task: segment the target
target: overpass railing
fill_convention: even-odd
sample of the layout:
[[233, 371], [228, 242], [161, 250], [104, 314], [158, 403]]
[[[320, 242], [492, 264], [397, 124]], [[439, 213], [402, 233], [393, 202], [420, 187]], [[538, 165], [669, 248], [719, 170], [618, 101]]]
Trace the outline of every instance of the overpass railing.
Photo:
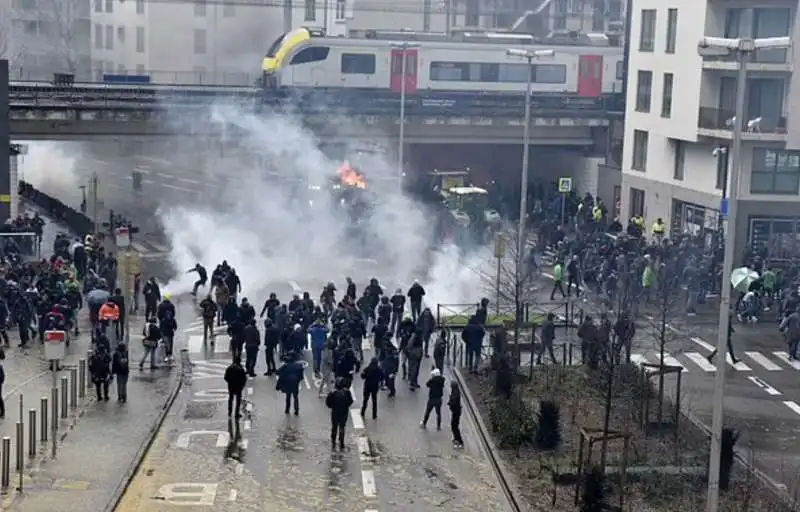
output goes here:
[[186, 71], [152, 70], [121, 70], [111, 71], [107, 69], [97, 68], [71, 70], [56, 70], [52, 68], [22, 67], [11, 65], [9, 81], [20, 81], [51, 82], [55, 74], [74, 75], [74, 83], [108, 83], [107, 79], [109, 75], [116, 77], [124, 76], [137, 77], [145, 76], [149, 77], [149, 82], [154, 84], [175, 85], [211, 86], [254, 86], [260, 78], [260, 73], [249, 73], [233, 71], [204, 72]]

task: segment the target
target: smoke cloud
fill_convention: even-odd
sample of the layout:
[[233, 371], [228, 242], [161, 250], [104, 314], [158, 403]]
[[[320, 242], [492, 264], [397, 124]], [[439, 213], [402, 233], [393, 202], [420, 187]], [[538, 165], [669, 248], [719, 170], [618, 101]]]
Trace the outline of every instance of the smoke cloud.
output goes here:
[[[162, 209], [160, 216], [171, 245], [171, 260], [176, 269], [184, 272], [199, 262], [210, 270], [224, 260], [236, 268], [242, 280], [243, 294], [257, 300], [289, 283], [316, 296], [325, 282], [334, 281], [340, 288], [346, 276], [352, 276], [361, 290], [370, 277], [377, 277], [388, 294], [398, 287], [405, 289], [416, 279], [428, 290], [427, 302], [474, 302], [481, 294], [480, 280], [475, 272], [468, 269], [452, 247], [433, 253], [433, 220], [426, 208], [399, 191], [396, 165], [377, 141], [351, 141], [346, 144], [346, 156], [356, 158], [352, 165], [366, 176], [367, 188], [362, 193], [372, 205], [355, 225], [335, 194], [327, 192], [343, 160], [325, 155], [316, 137], [296, 119], [284, 115], [256, 116], [231, 107], [218, 107], [213, 110], [213, 120], [236, 128], [236, 146], [258, 158], [238, 159], [233, 156], [218, 156], [206, 163], [206, 176], [222, 173], [226, 176], [208, 198], [199, 204]], [[189, 291], [196, 276], [182, 273], [166, 286], [173, 294]], [[349, 120], [339, 118], [338, 124], [345, 133]]]
[[28, 153], [21, 158], [20, 167], [20, 179], [24, 180], [45, 193], [58, 198], [70, 206], [77, 208], [82, 200], [80, 188], [81, 182], [77, 170], [77, 160], [64, 145], [56, 142], [36, 141], [24, 143], [28, 148]]

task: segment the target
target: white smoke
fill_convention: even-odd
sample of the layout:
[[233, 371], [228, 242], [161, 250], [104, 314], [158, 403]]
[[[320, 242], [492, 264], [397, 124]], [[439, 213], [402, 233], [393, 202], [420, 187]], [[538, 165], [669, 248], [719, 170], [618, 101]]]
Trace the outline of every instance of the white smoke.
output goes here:
[[20, 166], [20, 179], [25, 181], [47, 194], [58, 198], [66, 204], [75, 208], [79, 207], [82, 200], [82, 193], [78, 186], [82, 184], [77, 171], [77, 161], [67, 146], [57, 142], [38, 141], [24, 143], [28, 149], [27, 154], [21, 157]]
[[[236, 128], [236, 145], [259, 158], [239, 159], [232, 155], [217, 156], [206, 161], [205, 176], [225, 175], [202, 204], [166, 209], [159, 214], [170, 242], [172, 265], [182, 273], [166, 286], [170, 292], [179, 293], [189, 290], [196, 276], [184, 273], [199, 261], [210, 271], [224, 259], [237, 270], [243, 283], [243, 294], [260, 301], [278, 283], [297, 283], [315, 296], [326, 281], [334, 281], [341, 287], [345, 276], [352, 276], [362, 290], [369, 277], [378, 277], [388, 294], [396, 287], [406, 289], [416, 278], [428, 289], [427, 302], [475, 302], [482, 294], [475, 273], [465, 269], [452, 249], [431, 255], [434, 221], [422, 206], [399, 191], [396, 164], [382, 154], [372, 153], [359, 162], [368, 183], [366, 194], [372, 198], [373, 205], [367, 221], [357, 229], [364, 237], [358, 237], [328, 189], [329, 180], [335, 176], [341, 160], [328, 158], [320, 149], [315, 136], [293, 118], [281, 115], [257, 116], [229, 107], [214, 108], [214, 120]], [[374, 145], [373, 141], [350, 142], [350, 154], [357, 154], [359, 146]], [[346, 133], [348, 121], [342, 118], [337, 125]]]

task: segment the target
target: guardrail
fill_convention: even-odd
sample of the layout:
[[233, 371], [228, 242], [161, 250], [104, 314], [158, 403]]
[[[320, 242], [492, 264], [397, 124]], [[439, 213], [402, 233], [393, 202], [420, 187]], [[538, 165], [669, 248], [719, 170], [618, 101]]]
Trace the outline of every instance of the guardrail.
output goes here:
[[49, 82], [53, 80], [55, 75], [59, 74], [73, 76], [75, 82], [104, 84], [108, 75], [119, 76], [129, 76], [133, 78], [148, 77], [151, 83], [159, 83], [175, 85], [198, 85], [253, 86], [261, 77], [261, 73], [223, 72], [172, 71], [164, 70], [125, 70], [121, 72], [110, 73], [101, 68], [82, 70], [65, 70], [55, 71], [51, 68], [40, 68], [20, 67], [11, 65], [9, 71], [11, 81], [34, 81]]

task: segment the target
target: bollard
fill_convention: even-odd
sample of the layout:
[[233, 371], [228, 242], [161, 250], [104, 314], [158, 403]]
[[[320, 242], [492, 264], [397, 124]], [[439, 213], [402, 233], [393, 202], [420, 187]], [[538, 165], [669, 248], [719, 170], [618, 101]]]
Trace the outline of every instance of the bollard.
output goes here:
[[23, 422], [24, 420], [24, 413], [23, 396], [21, 393], [19, 396], [19, 420], [17, 421]]
[[51, 389], [51, 425], [51, 429], [55, 431], [58, 426], [58, 391], [55, 387]]
[[70, 383], [70, 407], [73, 408], [77, 407], [78, 397], [78, 388], [77, 384], [78, 370], [75, 368], [71, 368], [70, 371], [69, 381]]
[[40, 397], [40, 435], [42, 443], [48, 440], [48, 397]]
[[86, 395], [87, 381], [87, 360], [82, 357], [79, 361], [79, 383], [78, 387], [79, 391], [79, 397], [83, 399]]
[[62, 419], [67, 418], [68, 414], [68, 377], [64, 376], [61, 379], [61, 385], [60, 408], [60, 415]]
[[16, 458], [16, 471], [22, 471], [24, 467], [24, 451], [25, 447], [24, 440], [24, 426], [23, 422], [16, 422], [16, 438], [15, 442]]
[[10, 485], [10, 461], [11, 441], [10, 437], [3, 437], [2, 442], [2, 459], [0, 463], [0, 482], [3, 489], [7, 489]]
[[31, 408], [29, 411], [28, 428], [28, 455], [31, 460], [35, 458], [36, 454], [36, 444], [37, 412], [35, 408]]

